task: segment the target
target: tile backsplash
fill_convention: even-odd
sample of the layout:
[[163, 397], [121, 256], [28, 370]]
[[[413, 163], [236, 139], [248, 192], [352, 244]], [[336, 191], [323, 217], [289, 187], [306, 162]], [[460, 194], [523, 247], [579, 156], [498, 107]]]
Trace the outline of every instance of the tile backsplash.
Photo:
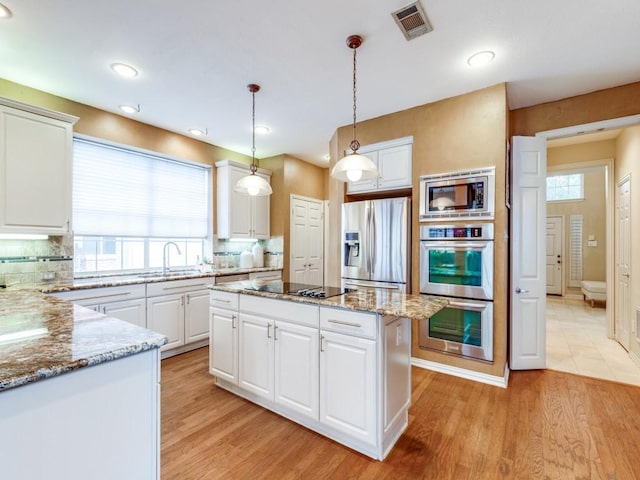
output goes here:
[[[207, 259], [218, 263], [217, 267], [233, 266], [237, 267], [239, 263], [239, 256], [242, 251], [247, 250], [251, 251], [257, 241], [232, 241], [215, 238], [213, 242], [213, 250], [211, 259]], [[267, 240], [258, 240], [264, 251], [265, 256], [264, 265], [267, 267], [282, 267], [283, 256], [283, 243], [284, 239], [281, 235]]]
[[62, 281], [71, 281], [73, 277], [73, 236], [68, 234], [63, 236], [51, 236], [45, 240], [8, 240], [0, 239], [0, 284], [8, 285], [23, 284], [43, 284]]

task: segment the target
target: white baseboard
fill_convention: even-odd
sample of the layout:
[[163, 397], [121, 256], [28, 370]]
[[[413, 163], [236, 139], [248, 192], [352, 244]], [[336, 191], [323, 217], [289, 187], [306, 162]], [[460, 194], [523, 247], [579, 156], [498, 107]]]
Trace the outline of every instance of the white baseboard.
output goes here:
[[451, 366], [412, 357], [410, 363], [414, 366], [462, 378], [503, 388], [507, 388], [510, 369], [505, 364], [505, 369], [504, 376], [500, 377]]

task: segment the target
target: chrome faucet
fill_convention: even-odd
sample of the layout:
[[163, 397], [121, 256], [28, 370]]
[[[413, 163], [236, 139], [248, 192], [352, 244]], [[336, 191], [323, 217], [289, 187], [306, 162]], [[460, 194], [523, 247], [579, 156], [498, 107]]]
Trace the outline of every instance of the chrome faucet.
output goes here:
[[175, 242], [171, 241], [167, 242], [166, 242], [163, 248], [163, 265], [162, 274], [165, 275], [167, 274], [168, 266], [167, 267], [168, 251], [168, 246], [171, 245], [175, 246], [178, 252], [178, 254], [181, 254], [181, 251], [179, 247]]

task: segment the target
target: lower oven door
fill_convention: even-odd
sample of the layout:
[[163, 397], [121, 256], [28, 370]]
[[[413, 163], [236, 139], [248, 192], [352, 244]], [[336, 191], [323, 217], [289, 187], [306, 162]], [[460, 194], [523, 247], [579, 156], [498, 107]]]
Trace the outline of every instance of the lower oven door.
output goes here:
[[419, 325], [419, 344], [421, 348], [434, 350], [491, 362], [493, 361], [493, 302], [451, 298], [448, 306], [438, 312], [427, 320], [420, 320]]
[[420, 293], [487, 300], [493, 300], [493, 241], [468, 241], [453, 240], [449, 241], [420, 241]]

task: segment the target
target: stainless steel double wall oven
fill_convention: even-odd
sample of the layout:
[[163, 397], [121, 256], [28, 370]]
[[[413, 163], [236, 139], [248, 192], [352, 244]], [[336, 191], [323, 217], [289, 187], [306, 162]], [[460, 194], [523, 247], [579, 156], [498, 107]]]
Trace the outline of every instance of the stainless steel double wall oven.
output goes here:
[[464, 225], [439, 225], [434, 224], [422, 225], [420, 229], [420, 293], [450, 297], [448, 306], [430, 318], [428, 322], [420, 322], [420, 347], [426, 348], [486, 361], [493, 362], [493, 273], [494, 251], [494, 228], [492, 222]]

